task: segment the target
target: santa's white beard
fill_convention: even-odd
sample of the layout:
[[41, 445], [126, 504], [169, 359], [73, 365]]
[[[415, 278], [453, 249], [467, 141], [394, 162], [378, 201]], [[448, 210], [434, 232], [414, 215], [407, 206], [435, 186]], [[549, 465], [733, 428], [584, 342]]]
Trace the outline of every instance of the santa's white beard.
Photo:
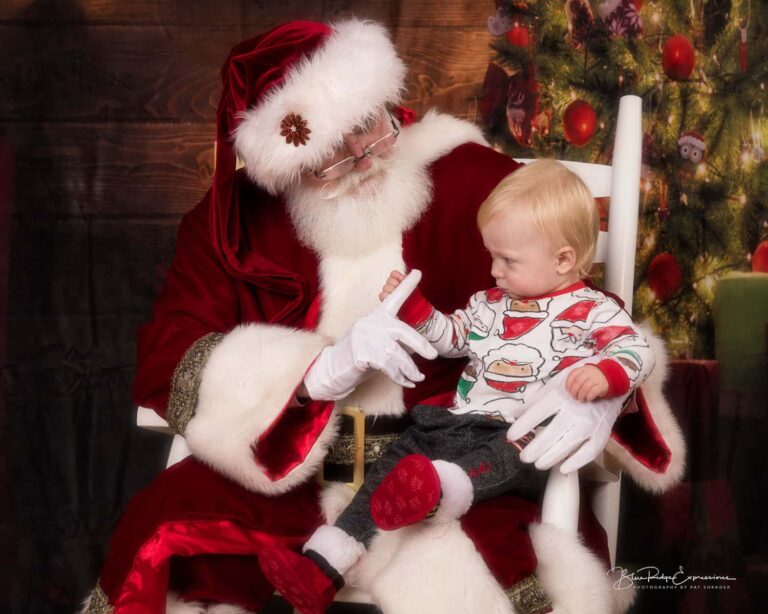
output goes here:
[[427, 205], [431, 195], [431, 185], [425, 168], [396, 159], [386, 160], [377, 157], [369, 170], [362, 173], [351, 173], [337, 180], [331, 189], [297, 184], [286, 191], [288, 210], [301, 242], [320, 254], [347, 257], [361, 255], [375, 250], [385, 243], [400, 239], [401, 235], [417, 222]]

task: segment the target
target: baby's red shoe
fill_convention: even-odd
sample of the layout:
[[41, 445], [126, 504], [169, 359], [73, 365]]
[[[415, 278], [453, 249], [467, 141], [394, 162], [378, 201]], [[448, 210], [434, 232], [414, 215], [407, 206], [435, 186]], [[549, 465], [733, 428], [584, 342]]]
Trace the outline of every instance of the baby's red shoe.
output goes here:
[[[331, 604], [337, 592], [344, 583], [342, 577], [329, 565], [318, 555], [309, 551], [306, 556], [283, 547], [270, 547], [261, 551], [259, 557], [260, 568], [268, 580], [283, 597], [287, 601], [302, 614], [322, 614]], [[313, 554], [319, 558], [318, 563], [312, 558]], [[322, 567], [328, 567], [327, 573]]]
[[430, 459], [422, 455], [413, 454], [403, 458], [383, 480], [371, 496], [371, 513], [376, 525], [383, 530], [394, 530], [423, 520], [431, 515], [436, 509], [441, 496], [441, 484], [439, 475]]

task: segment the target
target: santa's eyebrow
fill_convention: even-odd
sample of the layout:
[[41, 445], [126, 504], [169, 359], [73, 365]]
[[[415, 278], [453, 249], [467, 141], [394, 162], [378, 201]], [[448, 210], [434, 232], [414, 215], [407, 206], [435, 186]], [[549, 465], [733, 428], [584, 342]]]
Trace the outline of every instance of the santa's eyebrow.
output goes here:
[[370, 131], [375, 125], [378, 121], [381, 115], [380, 111], [373, 115], [372, 115], [359, 124], [359, 125], [352, 129], [352, 133], [356, 135], [364, 134]]

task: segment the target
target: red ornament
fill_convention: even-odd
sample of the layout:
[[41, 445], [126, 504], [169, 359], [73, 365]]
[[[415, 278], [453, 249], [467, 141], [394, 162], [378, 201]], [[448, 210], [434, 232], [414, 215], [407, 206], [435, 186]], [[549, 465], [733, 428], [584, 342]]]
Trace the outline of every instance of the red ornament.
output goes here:
[[566, 140], [576, 147], [580, 147], [586, 144], [591, 139], [594, 134], [596, 126], [596, 115], [594, 109], [587, 101], [579, 99], [570, 103], [565, 110], [563, 117], [563, 127]]
[[695, 51], [693, 46], [689, 39], [682, 35], [676, 35], [669, 38], [664, 46], [662, 54], [662, 64], [665, 74], [670, 78], [676, 80], [685, 80], [689, 78], [693, 70], [695, 63]]
[[757, 247], [752, 257], [751, 263], [753, 272], [757, 272], [768, 273], [768, 240], [763, 240]]
[[512, 28], [505, 33], [505, 37], [510, 44], [516, 47], [527, 47], [529, 43], [529, 36], [528, 29], [524, 26], [517, 24], [515, 24]]
[[682, 279], [682, 271], [675, 257], [668, 253], [664, 252], [655, 256], [652, 260], [648, 268], [647, 275], [647, 283], [651, 290], [658, 300], [666, 302], [676, 294], [680, 287]]
[[643, 4], [643, 0], [632, 0], [632, 2], [634, 6], [636, 11], [638, 11], [642, 8]]

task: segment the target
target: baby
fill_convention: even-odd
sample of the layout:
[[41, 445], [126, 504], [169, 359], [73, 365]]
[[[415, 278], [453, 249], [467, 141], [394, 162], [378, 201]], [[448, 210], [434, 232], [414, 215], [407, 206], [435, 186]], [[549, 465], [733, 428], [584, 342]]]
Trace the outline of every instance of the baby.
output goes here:
[[[639, 386], [651, 372], [655, 361], [648, 343], [627, 314], [612, 298], [584, 283], [593, 260], [598, 234], [598, 216], [592, 195], [580, 179], [557, 161], [541, 160], [519, 169], [501, 181], [478, 210], [477, 223], [492, 261], [491, 273], [497, 286], [474, 294], [465, 308], [446, 315], [436, 310], [416, 288], [397, 315], [425, 336], [442, 357], [468, 357], [450, 408], [420, 404], [410, 412], [413, 423], [371, 468], [362, 487], [334, 524], [319, 527], [303, 547], [304, 556], [282, 547], [265, 550], [260, 557], [261, 568], [283, 596], [303, 613], [324, 612], [343, 583], [343, 574], [360, 558], [378, 530], [392, 530], [427, 519], [434, 523], [460, 517], [476, 502], [510, 491], [521, 497], [536, 498], [543, 489], [546, 475], [520, 460], [519, 454], [532, 436], [510, 442], [506, 432], [550, 379], [559, 375], [566, 378], [565, 390], [582, 402], [624, 395]], [[380, 295], [382, 301], [407, 277], [393, 270]]]

